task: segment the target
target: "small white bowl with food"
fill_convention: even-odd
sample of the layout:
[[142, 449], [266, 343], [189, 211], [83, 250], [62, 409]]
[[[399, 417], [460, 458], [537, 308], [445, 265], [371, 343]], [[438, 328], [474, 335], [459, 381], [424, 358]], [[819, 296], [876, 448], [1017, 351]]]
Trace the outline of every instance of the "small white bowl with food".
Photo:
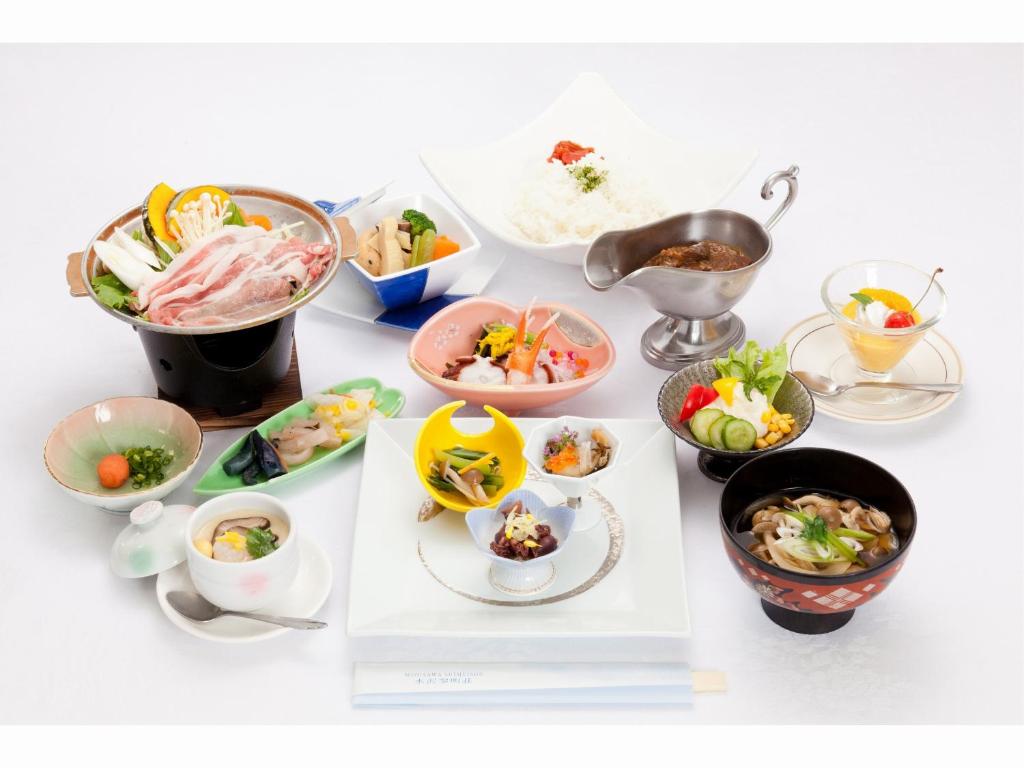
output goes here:
[[189, 573], [197, 591], [209, 601], [226, 610], [253, 611], [281, 599], [291, 587], [299, 570], [300, 558], [295, 521], [283, 504], [273, 496], [256, 492], [241, 492], [218, 497], [206, 502], [196, 509], [186, 530], [186, 551]]
[[545, 481], [550, 483], [560, 492], [566, 495], [566, 504], [576, 512], [573, 531], [587, 530], [597, 525], [602, 519], [601, 507], [587, 495], [591, 487], [614, 470], [619, 461], [621, 446], [619, 438], [601, 421], [580, 417], [564, 416], [536, 427], [527, 440], [523, 452], [524, 457], [531, 468]]
[[465, 223], [454, 211], [425, 193], [385, 198], [352, 214], [348, 221], [356, 232], [358, 253], [346, 263], [362, 285], [389, 310], [423, 302], [446, 293], [472, 265], [480, 250], [480, 243]]

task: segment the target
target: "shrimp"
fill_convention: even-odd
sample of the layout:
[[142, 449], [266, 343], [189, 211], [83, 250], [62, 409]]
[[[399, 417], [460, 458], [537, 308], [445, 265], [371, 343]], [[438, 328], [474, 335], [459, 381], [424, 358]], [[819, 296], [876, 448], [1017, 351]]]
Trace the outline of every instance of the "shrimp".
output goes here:
[[536, 334], [531, 346], [527, 349], [526, 344], [527, 329], [532, 319], [531, 312], [535, 300], [531, 300], [519, 319], [515, 337], [513, 349], [509, 352], [506, 364], [506, 383], [511, 385], [518, 384], [527, 384], [532, 382], [537, 359], [545, 337], [550, 328], [561, 314], [557, 312], [551, 315]]

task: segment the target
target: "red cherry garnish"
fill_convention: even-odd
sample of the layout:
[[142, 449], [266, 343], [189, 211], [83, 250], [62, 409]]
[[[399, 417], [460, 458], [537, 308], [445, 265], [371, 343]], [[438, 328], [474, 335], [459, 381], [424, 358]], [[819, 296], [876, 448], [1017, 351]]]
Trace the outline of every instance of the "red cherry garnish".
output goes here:
[[914, 319], [911, 313], [902, 311], [897, 311], [890, 314], [886, 319], [884, 327], [889, 328], [902, 328], [911, 327], [916, 324]]

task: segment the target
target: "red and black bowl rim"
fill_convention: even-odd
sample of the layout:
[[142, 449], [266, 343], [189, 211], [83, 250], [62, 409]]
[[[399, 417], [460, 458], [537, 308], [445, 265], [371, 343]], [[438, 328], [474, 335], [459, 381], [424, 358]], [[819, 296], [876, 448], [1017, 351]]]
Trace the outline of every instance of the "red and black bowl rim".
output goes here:
[[[731, 476], [724, 486], [720, 502], [720, 524], [723, 537], [750, 565], [766, 573], [791, 582], [813, 585], [832, 584], [839, 585], [862, 581], [890, 569], [907, 555], [913, 542], [917, 526], [917, 511], [909, 491], [893, 474], [879, 465], [855, 454], [833, 449], [809, 447], [805, 448], [790, 448], [762, 455], [744, 464]], [[752, 504], [765, 497], [804, 489], [813, 489], [835, 496], [853, 497], [873, 505], [889, 515], [899, 538], [899, 548], [894, 556], [867, 569], [837, 576], [811, 576], [787, 570], [767, 562], [750, 553], [736, 537], [732, 524], [733, 520], [747, 511]]]

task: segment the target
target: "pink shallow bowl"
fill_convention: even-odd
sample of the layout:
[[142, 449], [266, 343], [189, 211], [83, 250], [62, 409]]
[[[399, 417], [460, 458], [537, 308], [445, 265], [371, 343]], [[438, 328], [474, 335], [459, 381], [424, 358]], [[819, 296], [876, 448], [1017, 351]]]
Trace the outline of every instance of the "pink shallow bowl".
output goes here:
[[509, 413], [548, 406], [579, 394], [594, 385], [608, 373], [615, 361], [615, 351], [611, 339], [596, 323], [580, 311], [559, 303], [539, 302], [533, 307], [533, 321], [528, 330], [536, 330], [555, 312], [563, 313], [546, 336], [546, 344], [562, 352], [572, 351], [589, 360], [590, 366], [586, 375], [581, 378], [553, 384], [495, 385], [468, 384], [444, 379], [442, 375], [447, 363], [461, 356], [473, 354], [482, 326], [499, 319], [514, 324], [524, 309], [490, 297], [481, 296], [463, 300], [451, 305], [430, 318], [413, 338], [410, 346], [409, 361], [412, 368], [421, 378], [453, 399], [462, 400], [478, 405], [489, 405]]

